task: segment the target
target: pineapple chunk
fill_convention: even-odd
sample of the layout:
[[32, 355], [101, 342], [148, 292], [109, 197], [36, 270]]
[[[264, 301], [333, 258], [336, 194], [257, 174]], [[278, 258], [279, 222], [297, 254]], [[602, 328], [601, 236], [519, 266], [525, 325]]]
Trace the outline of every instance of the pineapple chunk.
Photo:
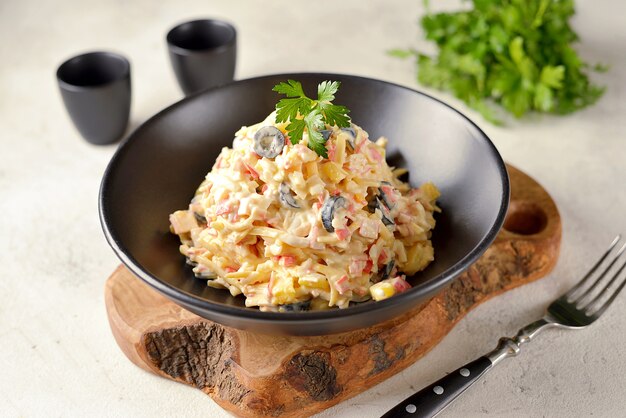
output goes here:
[[319, 174], [317, 161], [313, 161], [308, 163], [304, 164], [304, 175], [307, 179], [315, 175]]
[[402, 269], [406, 274], [410, 276], [423, 269], [434, 259], [434, 250], [430, 242], [421, 242], [423, 243], [418, 243], [409, 248], [406, 253], [407, 263]]
[[321, 165], [320, 169], [321, 173], [327, 177], [332, 183], [338, 183], [346, 177], [347, 173], [343, 170], [341, 168], [337, 163], [333, 162], [328, 162]]
[[292, 303], [296, 297], [296, 292], [294, 288], [293, 278], [290, 276], [284, 276], [280, 275], [282, 276], [275, 277], [273, 285], [271, 289], [272, 298], [271, 303], [279, 305]]

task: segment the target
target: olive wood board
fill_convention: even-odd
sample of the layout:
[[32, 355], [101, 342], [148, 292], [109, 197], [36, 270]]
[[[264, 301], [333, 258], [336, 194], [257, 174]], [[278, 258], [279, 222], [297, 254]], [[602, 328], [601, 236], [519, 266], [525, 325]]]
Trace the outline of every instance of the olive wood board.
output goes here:
[[122, 266], [118, 267], [106, 282], [105, 299], [109, 322], [116, 341], [130, 361], [151, 373], [198, 388], [210, 396], [223, 408], [238, 416], [251, 417], [298, 417], [312, 415], [358, 394], [392, 376], [415, 362], [437, 345], [462, 317], [479, 304], [506, 291], [538, 279], [549, 273], [557, 261], [561, 239], [561, 220], [555, 203], [546, 191], [534, 180], [514, 167], [508, 166], [511, 183], [511, 200], [504, 227], [480, 259], [436, 296], [400, 317], [372, 327], [334, 335], [306, 337], [271, 336], [226, 327], [202, 318], [180, 307], [153, 290]]

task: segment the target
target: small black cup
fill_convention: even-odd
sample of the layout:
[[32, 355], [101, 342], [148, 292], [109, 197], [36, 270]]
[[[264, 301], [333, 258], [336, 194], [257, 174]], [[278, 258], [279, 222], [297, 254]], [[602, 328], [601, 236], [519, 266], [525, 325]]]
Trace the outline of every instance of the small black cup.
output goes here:
[[168, 45], [170, 59], [177, 79], [186, 96], [202, 90], [225, 84], [233, 80], [236, 62], [236, 29], [230, 24], [223, 21], [211, 19], [202, 19], [183, 23], [170, 30], [166, 37]]
[[57, 78], [63, 100], [73, 122], [80, 133], [88, 142], [98, 145], [108, 144], [117, 141], [124, 133], [129, 120], [131, 97], [130, 66], [129, 61], [121, 55], [109, 52], [91, 52], [71, 58], [63, 63], [57, 70]]

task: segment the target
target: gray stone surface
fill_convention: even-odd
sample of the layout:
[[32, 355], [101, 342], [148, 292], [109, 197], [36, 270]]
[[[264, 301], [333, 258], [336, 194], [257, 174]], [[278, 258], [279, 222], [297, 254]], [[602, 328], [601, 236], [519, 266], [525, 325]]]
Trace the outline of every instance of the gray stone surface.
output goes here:
[[[26, 1], [0, 3], [0, 258], [0, 351], [3, 363], [0, 385], [0, 408], [3, 416], [190, 416], [228, 416], [210, 398], [195, 389], [151, 376], [129, 363], [117, 347], [108, 328], [103, 301], [103, 281], [119, 262], [104, 240], [97, 217], [97, 194], [101, 175], [116, 146], [92, 147], [79, 138], [64, 110], [55, 83], [55, 67], [67, 57], [86, 50], [111, 49], [129, 56], [132, 62], [133, 99], [131, 129], [162, 108], [182, 97], [168, 62], [164, 39], [167, 29], [178, 22], [200, 16], [226, 17], [238, 27], [240, 48], [237, 78], [287, 71], [323, 71], [361, 74], [417, 88], [412, 64], [385, 56], [386, 49], [411, 45], [427, 50], [431, 47], [419, 39], [416, 22], [422, 11], [420, 0], [372, 1], [187, 1], [183, 2], [121, 1]], [[583, 41], [578, 47], [587, 60], [608, 63], [612, 70], [595, 78], [609, 88], [598, 105], [568, 117], [533, 116], [501, 128], [491, 126], [448, 94], [428, 91], [466, 112], [491, 136], [505, 159], [537, 178], [552, 194], [562, 212], [564, 230], [561, 260], [550, 277], [492, 300], [468, 315], [438, 347], [410, 368], [374, 388], [319, 415], [357, 417], [379, 415], [409, 394], [493, 347], [500, 336], [509, 334], [541, 314], [548, 301], [567, 288], [617, 232], [626, 232], [626, 53], [625, 2], [607, 0], [578, 3], [578, 13], [573, 22]], [[626, 294], [594, 327], [581, 332], [549, 332], [530, 344], [518, 358], [503, 363], [440, 416], [528, 416], [532, 417], [623, 416], [626, 398]], [[455, 7], [456, 1], [435, 2], [437, 8]]]

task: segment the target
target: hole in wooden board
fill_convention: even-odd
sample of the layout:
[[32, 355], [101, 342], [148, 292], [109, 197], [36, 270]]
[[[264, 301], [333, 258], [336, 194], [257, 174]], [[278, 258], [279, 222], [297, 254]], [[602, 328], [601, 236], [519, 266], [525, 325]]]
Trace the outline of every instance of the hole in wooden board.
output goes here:
[[537, 234], [544, 230], [547, 225], [547, 216], [543, 210], [537, 205], [533, 203], [522, 201], [511, 201], [504, 223], [504, 229], [510, 232], [521, 235], [530, 235]]

